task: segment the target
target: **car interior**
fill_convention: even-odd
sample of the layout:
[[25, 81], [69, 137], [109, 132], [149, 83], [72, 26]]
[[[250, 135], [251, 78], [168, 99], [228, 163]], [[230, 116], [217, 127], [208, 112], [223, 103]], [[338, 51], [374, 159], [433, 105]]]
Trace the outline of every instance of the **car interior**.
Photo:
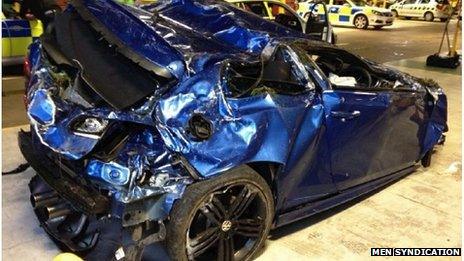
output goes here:
[[275, 22], [300, 32], [303, 32], [303, 29], [297, 17], [291, 13], [283, 7], [277, 4], [268, 2], [268, 5], [270, 9]]
[[[289, 12], [283, 7], [277, 4], [268, 2], [267, 4], [271, 11], [273, 18], [275, 22], [292, 29], [300, 32], [304, 32], [302, 26], [300, 22], [296, 16]], [[243, 3], [244, 9], [262, 17], [269, 18], [264, 2], [247, 2]]]
[[348, 88], [366, 90], [366, 89], [373, 90], [392, 89], [396, 83], [386, 79], [385, 75], [374, 72], [370, 66], [360, 58], [343, 50], [334, 48], [307, 48], [306, 53], [317, 65], [329, 80], [333, 88]]
[[270, 59], [264, 63], [260, 62], [250, 63], [244, 63], [240, 62], [232, 63], [227, 67], [226, 71], [227, 85], [230, 91], [230, 95], [237, 98], [242, 97], [258, 95], [263, 93], [293, 95], [297, 95], [311, 90], [315, 86], [305, 76], [301, 75], [301, 72], [292, 58], [288, 50], [284, 48], [279, 47]]
[[320, 39], [322, 39], [325, 32], [326, 28], [329, 28], [329, 22], [326, 18], [325, 20], [325, 15], [321, 16], [316, 13], [317, 8], [323, 8], [325, 14], [326, 12], [327, 14], [326, 5], [324, 4], [316, 4], [312, 6], [307, 14], [307, 18], [306, 27], [305, 33], [316, 37]]
[[[228, 80], [227, 85], [232, 97], [243, 97], [257, 95], [263, 93], [293, 95], [298, 95], [311, 89], [309, 85], [315, 88], [313, 81], [306, 76], [298, 75], [302, 73], [291, 58], [288, 51], [283, 48], [279, 48], [269, 60], [264, 63], [259, 62], [251, 63], [245, 63], [239, 62], [231, 63], [226, 70]], [[390, 79], [386, 75], [376, 72], [362, 59], [343, 50], [339, 49], [326, 47], [322, 48], [312, 48], [308, 47], [301, 51], [306, 54], [309, 59], [313, 61], [328, 80], [334, 89], [370, 90], [377, 91], [397, 88], [398, 82]]]

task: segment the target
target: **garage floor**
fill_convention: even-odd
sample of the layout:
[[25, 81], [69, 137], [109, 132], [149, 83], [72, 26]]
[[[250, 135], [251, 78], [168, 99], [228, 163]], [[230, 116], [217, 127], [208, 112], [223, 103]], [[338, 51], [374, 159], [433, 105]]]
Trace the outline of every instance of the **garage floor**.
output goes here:
[[[414, 173], [384, 189], [356, 201], [318, 215], [273, 231], [258, 260], [363, 260], [370, 259], [370, 247], [461, 247], [461, 182], [462, 178], [461, 155], [461, 69], [453, 70], [426, 68], [424, 55], [432, 53], [438, 47], [440, 31], [444, 28], [442, 23], [426, 23], [422, 21], [412, 21], [396, 20], [394, 26], [380, 30], [357, 30], [346, 28], [336, 28], [340, 46], [373, 60], [383, 62], [416, 76], [430, 78], [437, 80], [447, 93], [449, 105], [449, 130], [445, 146], [438, 149], [433, 158], [432, 166], [427, 169], [420, 168]], [[24, 173], [2, 177], [2, 256], [4, 260], [50, 260], [60, 252], [38, 225], [29, 203], [28, 183], [33, 174], [32, 170], [28, 168]], [[21, 100], [23, 79], [19, 77], [9, 78], [3, 77], [2, 123], [2, 146], [3, 157], [2, 171], [7, 171], [15, 168], [24, 161], [18, 150], [16, 142], [16, 134], [21, 126], [25, 128], [26, 119]], [[449, 258], [434, 258], [438, 260], [449, 260]]]
[[[390, 186], [358, 201], [281, 228], [273, 232], [258, 260], [285, 260], [319, 259], [323, 260], [346, 259], [370, 259], [370, 247], [461, 247], [461, 94], [461, 76], [453, 71], [423, 67], [425, 56], [413, 59], [403, 60], [388, 64], [416, 76], [436, 79], [446, 91], [449, 101], [449, 130], [445, 146], [438, 149], [433, 158], [432, 167], [426, 169], [420, 168], [412, 174]], [[43, 232], [34, 217], [29, 202], [27, 184], [34, 172], [29, 169], [21, 174], [2, 177], [2, 214], [3, 260], [51, 260], [59, 251]], [[11, 170], [24, 161], [16, 145], [16, 133], [19, 127], [3, 128], [3, 164], [2, 171]]]

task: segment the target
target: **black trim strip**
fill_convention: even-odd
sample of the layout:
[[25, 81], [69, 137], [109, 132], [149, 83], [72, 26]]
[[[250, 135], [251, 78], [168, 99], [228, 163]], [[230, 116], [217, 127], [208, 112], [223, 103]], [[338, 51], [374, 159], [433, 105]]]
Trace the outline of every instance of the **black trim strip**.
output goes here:
[[35, 149], [32, 141], [31, 132], [26, 132], [22, 130], [18, 134], [18, 142], [21, 151], [26, 160], [30, 163], [32, 167], [43, 180], [62, 197], [66, 200], [69, 201], [74, 208], [79, 211], [88, 214], [104, 214], [108, 213], [110, 206], [110, 202], [108, 198], [102, 195], [96, 190], [86, 187], [76, 182], [64, 172], [71, 171], [69, 168], [63, 169], [58, 166], [51, 160], [46, 157]]

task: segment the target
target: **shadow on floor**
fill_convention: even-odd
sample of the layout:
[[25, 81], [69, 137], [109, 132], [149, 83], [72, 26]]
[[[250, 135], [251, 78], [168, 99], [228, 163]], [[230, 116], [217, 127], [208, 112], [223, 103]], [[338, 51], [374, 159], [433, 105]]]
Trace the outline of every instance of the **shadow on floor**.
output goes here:
[[414, 173], [415, 171], [406, 175], [399, 179], [385, 185], [370, 192], [355, 199], [337, 206], [330, 209], [310, 216], [294, 222], [290, 224], [279, 227], [271, 231], [268, 240], [277, 240], [283, 237], [299, 231], [313, 225], [318, 223], [339, 213], [374, 195], [379, 192], [405, 178]]

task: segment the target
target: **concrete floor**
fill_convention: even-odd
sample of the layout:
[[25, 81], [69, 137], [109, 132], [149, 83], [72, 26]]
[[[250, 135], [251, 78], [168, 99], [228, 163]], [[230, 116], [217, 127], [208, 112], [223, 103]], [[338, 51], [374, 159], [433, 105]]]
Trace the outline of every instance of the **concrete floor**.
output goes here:
[[[266, 243], [266, 247], [257, 260], [370, 260], [370, 247], [461, 247], [461, 179], [461, 71], [428, 68], [424, 67], [425, 58], [422, 53], [419, 57], [402, 60], [390, 59], [387, 64], [420, 77], [431, 78], [439, 82], [447, 94], [449, 105], [449, 128], [446, 144], [438, 149], [433, 158], [432, 166], [427, 169], [420, 168], [414, 173], [386, 188], [354, 202], [273, 231]], [[33, 173], [30, 169], [21, 174], [2, 177], [2, 236], [3, 240], [2, 253], [3, 260], [51, 260], [59, 251], [42, 231], [34, 217], [29, 204], [27, 184]], [[23, 161], [16, 144], [16, 133], [20, 127], [2, 128], [3, 171], [13, 169]], [[378, 31], [363, 31], [341, 28], [340, 36], [345, 36], [349, 39], [371, 34]], [[433, 31], [437, 23], [430, 24], [419, 21], [408, 21], [421, 24], [428, 29]], [[20, 106], [19, 99], [20, 95], [16, 93], [18, 102], [10, 101], [13, 106]], [[13, 114], [6, 114], [4, 106], [3, 119], [13, 117]], [[399, 46], [396, 51], [408, 53], [408, 48], [403, 49]], [[434, 258], [438, 260], [448, 260], [451, 258]], [[3, 99], [4, 105], [11, 96]], [[422, 36], [416, 35], [415, 41]], [[377, 56], [372, 49], [372, 56]], [[405, 27], [413, 31], [413, 27]], [[372, 44], [365, 41], [366, 46]]]
[[[384, 27], [380, 30], [375, 30], [371, 28], [367, 30], [361, 30], [345, 27], [335, 27], [334, 30], [338, 37], [337, 45], [364, 57], [383, 63], [429, 55], [438, 51], [441, 38], [445, 24], [438, 21], [432, 22], [428, 22], [417, 20], [406, 20], [396, 19], [392, 26]], [[451, 39], [456, 27], [456, 20], [452, 20], [449, 25], [449, 32]], [[460, 50], [461, 42], [460, 37], [457, 45]]]

